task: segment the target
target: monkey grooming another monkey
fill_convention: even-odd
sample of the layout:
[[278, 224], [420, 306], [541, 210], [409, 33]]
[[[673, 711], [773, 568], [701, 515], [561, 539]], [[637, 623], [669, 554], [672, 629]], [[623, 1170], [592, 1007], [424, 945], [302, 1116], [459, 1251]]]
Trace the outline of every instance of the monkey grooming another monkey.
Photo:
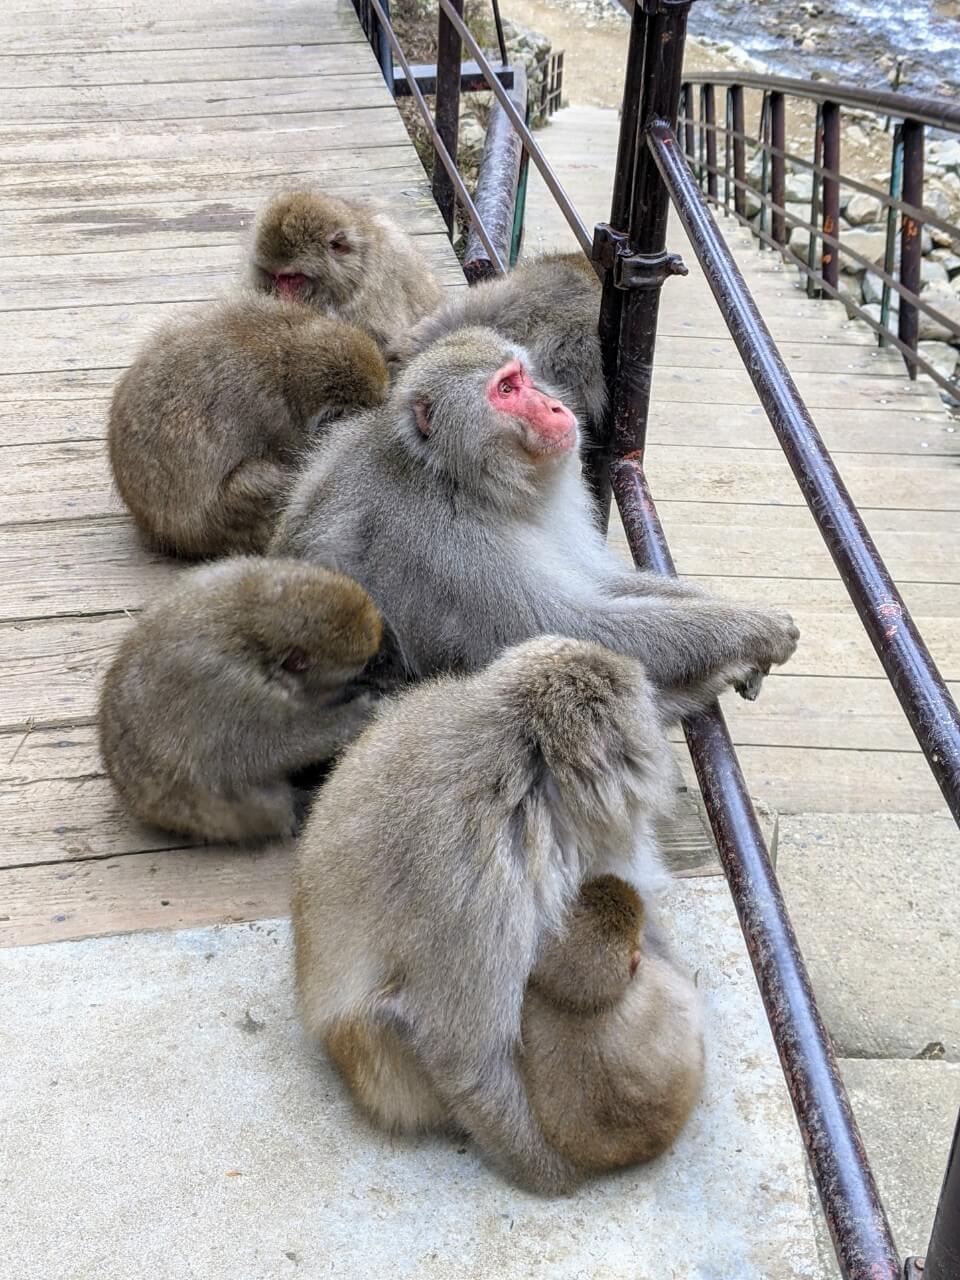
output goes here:
[[347, 572], [367, 589], [393, 628], [409, 674], [416, 678], [449, 670], [476, 671], [509, 645], [538, 634], [555, 633], [595, 642], [642, 660], [668, 720], [700, 708], [730, 684], [745, 685], [752, 693], [764, 673], [791, 657], [799, 634], [788, 614], [711, 599], [692, 584], [628, 569], [598, 533], [577, 458], [578, 427], [574, 414], [531, 377], [526, 352], [489, 329], [457, 329], [419, 355], [401, 374], [385, 406], [345, 422], [319, 446], [292, 490], [272, 545], [275, 553], [302, 557]]
[[555, 1193], [575, 1184], [582, 1172], [547, 1142], [528, 1101], [521, 1071], [521, 1017], [525, 988], [546, 937], [559, 932], [584, 878], [611, 872], [652, 896], [666, 879], [653, 834], [654, 822], [671, 804], [672, 762], [655, 697], [640, 664], [589, 643], [542, 635], [510, 650], [474, 677], [440, 677], [390, 702], [339, 761], [314, 805], [300, 840], [293, 907], [299, 1006], [306, 1026], [327, 1048], [361, 1106], [380, 1124], [395, 1131], [451, 1126], [471, 1134], [483, 1152], [523, 1186]]
[[170, 322], [148, 342], [115, 389], [110, 413], [109, 454], [118, 490], [141, 530], [158, 548], [192, 558], [265, 550], [279, 507], [315, 429], [339, 414], [379, 404], [386, 391], [388, 373], [372, 339], [351, 325], [314, 314], [297, 304], [252, 294], [206, 307], [189, 320]]
[[377, 679], [367, 679], [382, 641], [382, 619], [365, 591], [347, 577], [299, 562], [236, 557], [192, 570], [132, 627], [107, 674], [99, 707], [100, 747], [107, 771], [127, 807], [142, 821], [189, 836], [230, 841], [291, 835], [297, 824], [297, 796], [288, 776], [304, 766], [331, 758], [360, 732], [373, 714]]
[[303, 189], [278, 195], [263, 208], [255, 222], [250, 279], [256, 288], [290, 298], [351, 322], [369, 332], [382, 347], [394, 341], [441, 303], [444, 293], [413, 241], [387, 215], [366, 205]]
[[455, 329], [479, 326], [491, 328], [524, 348], [530, 357], [532, 375], [553, 385], [590, 436], [599, 428], [607, 399], [598, 329], [600, 286], [596, 274], [582, 253], [546, 256], [522, 263], [507, 274], [461, 291], [398, 340], [387, 356], [406, 361]]
[[549, 1143], [581, 1171], [601, 1172], [651, 1159], [671, 1147], [690, 1114], [701, 1088], [704, 1060], [699, 1008], [694, 985], [661, 947], [642, 938], [644, 906], [635, 888], [615, 876], [605, 875], [585, 883], [559, 934], [549, 937], [540, 952], [527, 989], [522, 1018], [522, 1070], [531, 1106]]

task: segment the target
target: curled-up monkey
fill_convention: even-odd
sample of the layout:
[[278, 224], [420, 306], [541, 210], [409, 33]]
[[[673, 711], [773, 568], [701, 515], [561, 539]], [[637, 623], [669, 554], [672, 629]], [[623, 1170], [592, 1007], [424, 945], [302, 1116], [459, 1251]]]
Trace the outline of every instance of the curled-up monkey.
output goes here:
[[585, 883], [560, 933], [547, 941], [532, 972], [524, 1003], [522, 1069], [532, 1107], [548, 1142], [580, 1170], [597, 1173], [651, 1159], [671, 1147], [686, 1121], [701, 1089], [704, 1056], [698, 1002], [693, 984], [656, 941], [643, 939], [644, 904], [633, 886], [607, 874]]
[[253, 294], [210, 305], [190, 319], [170, 322], [149, 341], [115, 388], [110, 414], [109, 453], [117, 489], [141, 530], [160, 549], [192, 558], [265, 550], [279, 510], [300, 461], [320, 428], [343, 413], [380, 404], [387, 387], [387, 371], [377, 348], [368, 336], [348, 324], [316, 314], [294, 303]]
[[206, 840], [238, 841], [291, 835], [299, 822], [298, 795], [289, 775], [332, 757], [360, 733], [371, 718], [382, 684], [377, 671], [384, 630], [380, 615], [365, 592], [346, 576], [293, 561], [237, 557], [189, 571], [175, 588], [136, 622], [107, 673], [99, 708], [100, 751], [112, 782], [131, 812], [145, 823]]
[[521, 1184], [540, 1191], [561, 1192], [581, 1179], [583, 1171], [549, 1142], [528, 1101], [520, 1064], [523, 996], [545, 939], [560, 930], [584, 878], [615, 873], [647, 896], [666, 880], [653, 833], [654, 822], [671, 804], [672, 759], [653, 692], [639, 663], [592, 644], [545, 635], [511, 649], [472, 678], [442, 677], [389, 702], [335, 766], [301, 834], [293, 909], [299, 1005], [306, 1027], [324, 1044], [359, 1104], [381, 1126], [394, 1131], [451, 1128], [471, 1134], [483, 1153]]
[[366, 205], [313, 191], [301, 190], [279, 194], [264, 207], [255, 221], [249, 278], [256, 288], [290, 298], [358, 325], [371, 334], [382, 347], [393, 342], [442, 302], [443, 292], [413, 241], [384, 213]]
[[456, 292], [444, 305], [398, 339], [387, 355], [396, 363], [408, 360], [455, 329], [482, 326], [490, 328], [527, 350], [533, 372], [555, 388], [589, 434], [595, 432], [601, 423], [607, 398], [598, 329], [601, 289], [596, 275], [583, 253], [549, 255], [521, 263], [507, 274]]

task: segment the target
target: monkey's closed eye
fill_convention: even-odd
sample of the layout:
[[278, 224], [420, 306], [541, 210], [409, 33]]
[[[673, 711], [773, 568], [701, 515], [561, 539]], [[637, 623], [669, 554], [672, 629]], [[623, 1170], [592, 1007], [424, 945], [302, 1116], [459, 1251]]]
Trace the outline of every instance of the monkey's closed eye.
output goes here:
[[336, 255], [345, 255], [351, 251], [351, 247], [347, 238], [346, 232], [342, 231], [337, 231], [329, 238], [328, 243], [330, 249]]
[[306, 652], [298, 648], [293, 648], [286, 656], [281, 663], [282, 669], [294, 673], [299, 674], [308, 670], [312, 665], [310, 657]]

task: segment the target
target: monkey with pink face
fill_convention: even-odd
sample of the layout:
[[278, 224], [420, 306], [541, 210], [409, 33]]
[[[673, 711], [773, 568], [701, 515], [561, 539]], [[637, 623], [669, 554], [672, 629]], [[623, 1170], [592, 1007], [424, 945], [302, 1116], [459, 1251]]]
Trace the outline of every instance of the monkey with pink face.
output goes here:
[[393, 630], [409, 677], [481, 669], [505, 648], [539, 634], [554, 633], [592, 642], [643, 661], [667, 721], [701, 707], [732, 683], [754, 692], [770, 666], [788, 661], [799, 634], [787, 613], [711, 598], [694, 585], [627, 568], [598, 533], [578, 463], [578, 420], [548, 387], [534, 383], [525, 350], [487, 328], [461, 328], [440, 339], [403, 369], [385, 406], [353, 417], [317, 448], [292, 490], [274, 537], [272, 553], [302, 557], [349, 574], [370, 593]]

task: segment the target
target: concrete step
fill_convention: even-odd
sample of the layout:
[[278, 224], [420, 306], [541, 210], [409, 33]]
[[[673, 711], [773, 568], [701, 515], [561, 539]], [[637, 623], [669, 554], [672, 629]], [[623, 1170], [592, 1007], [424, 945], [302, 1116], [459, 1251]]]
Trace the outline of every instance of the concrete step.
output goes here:
[[932, 814], [809, 814], [780, 816], [778, 873], [821, 1008], [840, 1056], [894, 1058], [940, 1057], [960, 1061], [960, 897], [956, 875], [960, 859], [960, 832], [947, 812]]
[[704, 999], [709, 1066], [706, 1093], [675, 1150], [650, 1166], [592, 1183], [572, 1197], [550, 1201], [517, 1191], [485, 1167], [472, 1149], [437, 1140], [396, 1141], [376, 1133], [358, 1119], [331, 1068], [303, 1042], [291, 999], [289, 927], [284, 920], [11, 948], [0, 953], [0, 1049], [5, 1083], [0, 1093], [0, 1237], [4, 1242], [3, 1275], [20, 1280], [135, 1280], [161, 1274], [164, 1280], [317, 1277], [471, 1280], [535, 1276], [605, 1280], [642, 1276], [789, 1280], [821, 1277], [800, 1141], [725, 882], [708, 876], [677, 881], [666, 905], [674, 940], [696, 976]]

